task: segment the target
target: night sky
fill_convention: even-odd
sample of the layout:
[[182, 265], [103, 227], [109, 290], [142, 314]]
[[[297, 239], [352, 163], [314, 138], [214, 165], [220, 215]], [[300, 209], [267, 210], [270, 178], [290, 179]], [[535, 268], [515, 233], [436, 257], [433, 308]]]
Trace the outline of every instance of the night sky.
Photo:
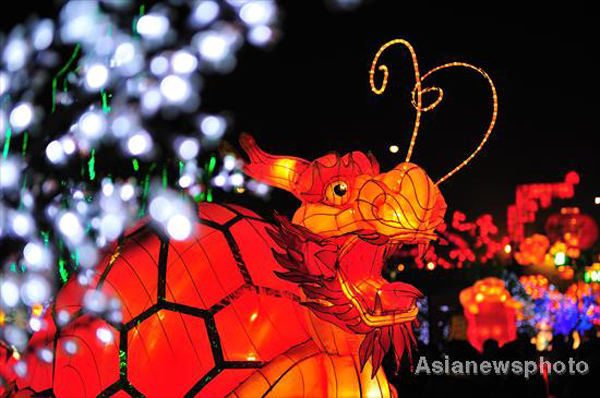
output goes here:
[[[422, 73], [445, 62], [462, 61], [484, 68], [494, 81], [499, 95], [499, 118], [492, 136], [483, 150], [468, 166], [440, 186], [451, 210], [461, 210], [473, 217], [483, 213], [492, 213], [499, 225], [504, 227], [506, 208], [513, 201], [516, 184], [562, 181], [567, 171], [576, 170], [582, 178], [573, 203], [599, 216], [592, 199], [598, 194], [598, 148], [593, 139], [592, 114], [589, 83], [593, 81], [590, 56], [591, 22], [582, 2], [572, 1], [556, 6], [549, 2], [459, 2], [449, 2], [369, 1], [356, 11], [347, 13], [331, 12], [322, 0], [280, 2], [283, 12], [281, 41], [271, 52], [247, 47], [240, 55], [238, 67], [232, 74], [210, 80], [203, 97], [205, 110], [230, 110], [235, 120], [225, 139], [233, 142], [242, 130], [253, 134], [263, 149], [275, 154], [296, 156], [312, 160], [329, 152], [372, 151], [386, 171], [404, 159], [414, 121], [414, 110], [410, 104], [410, 92], [414, 84], [414, 76], [408, 52], [399, 45], [388, 49], [379, 61], [390, 68], [390, 83], [382, 97], [370, 92], [368, 73], [374, 54], [383, 43], [396, 37], [408, 40], [416, 49]], [[487, 128], [491, 115], [491, 98], [488, 83], [473, 71], [456, 68], [440, 72], [430, 81], [444, 90], [444, 100], [436, 109], [423, 115], [420, 132], [412, 161], [423, 167], [435, 181], [471, 153]], [[3, 17], [2, 32], [32, 13], [52, 16], [52, 5], [31, 2]], [[274, 192], [267, 206], [291, 216], [298, 203], [285, 192]], [[390, 143], [401, 147], [396, 155], [388, 151]], [[251, 207], [259, 202], [242, 198]], [[425, 104], [433, 98], [425, 95]]]

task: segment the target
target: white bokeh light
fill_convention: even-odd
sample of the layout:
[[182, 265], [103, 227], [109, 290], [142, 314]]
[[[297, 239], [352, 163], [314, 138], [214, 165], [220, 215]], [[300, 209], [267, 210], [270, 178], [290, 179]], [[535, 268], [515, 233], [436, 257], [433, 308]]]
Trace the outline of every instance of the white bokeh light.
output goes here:
[[162, 98], [161, 93], [158, 89], [154, 88], [148, 90], [143, 94], [142, 98], [141, 105], [143, 112], [147, 114], [151, 114], [157, 111], [160, 106], [162, 102]]
[[116, 48], [113, 56], [114, 62], [116, 66], [122, 66], [128, 64], [134, 60], [136, 56], [136, 48], [132, 43], [127, 41], [120, 44]]
[[227, 181], [227, 177], [221, 173], [213, 178], [213, 184], [218, 187], [223, 187]]
[[50, 262], [50, 255], [43, 245], [37, 242], [29, 242], [24, 246], [23, 252], [24, 258], [28, 266], [35, 270], [40, 269], [47, 268]]
[[220, 10], [219, 5], [215, 1], [209, 0], [199, 1], [196, 6], [193, 12], [191, 20], [193, 24], [199, 27], [205, 26], [215, 20], [218, 15]]
[[184, 50], [180, 50], [173, 54], [171, 61], [172, 68], [174, 72], [184, 74], [190, 73], [196, 70], [198, 63], [197, 59], [194, 55], [189, 52]]
[[140, 131], [130, 137], [127, 142], [127, 148], [130, 154], [135, 156], [142, 155], [147, 153], [151, 150], [152, 146], [152, 142], [151, 138], [147, 132], [143, 131]]
[[101, 112], [97, 111], [88, 111], [83, 114], [80, 118], [78, 124], [79, 130], [86, 138], [91, 139], [97, 139], [101, 137], [105, 133], [107, 126], [107, 122], [105, 116]]
[[13, 109], [10, 114], [10, 123], [16, 131], [21, 131], [25, 129], [32, 123], [34, 114], [32, 104], [24, 102], [16, 105]]
[[62, 144], [58, 141], [55, 140], [50, 142], [46, 148], [46, 156], [51, 163], [58, 164], [63, 163], [66, 159]]
[[14, 159], [10, 158], [4, 159], [0, 158], [0, 188], [6, 189], [15, 187], [19, 181], [20, 177], [20, 165], [18, 161]]
[[33, 232], [34, 224], [32, 219], [30, 215], [27, 213], [18, 212], [12, 219], [12, 228], [14, 232], [17, 236], [24, 237], [29, 235]]
[[273, 30], [268, 26], [264, 25], [260, 25], [252, 28], [248, 33], [248, 39], [250, 43], [256, 46], [263, 46], [270, 43], [273, 39]]
[[236, 187], [238, 187], [242, 186], [244, 182], [244, 178], [242, 174], [240, 173], [233, 173], [229, 178], [229, 180], [230, 184]]
[[202, 118], [200, 123], [200, 127], [203, 134], [211, 139], [217, 139], [221, 137], [224, 133], [226, 129], [226, 123], [225, 119], [221, 116], [215, 115], [209, 115]]
[[68, 155], [70, 155], [74, 153], [76, 149], [76, 146], [74, 140], [69, 137], [65, 137], [60, 140], [60, 143], [62, 147], [63, 152]]
[[139, 34], [146, 38], [151, 39], [157, 39], [161, 38], [168, 32], [169, 26], [169, 20], [165, 16], [157, 14], [148, 14], [141, 17], [138, 21], [136, 25], [137, 30]]
[[71, 339], [66, 339], [63, 344], [63, 347], [65, 351], [68, 355], [72, 355], [76, 354], [78, 350], [78, 346], [76, 342]]
[[93, 91], [99, 90], [105, 86], [108, 81], [109, 75], [109, 71], [105, 65], [99, 64], [94, 64], [88, 68], [85, 77], [85, 83], [87, 88]]
[[[8, 74], [4, 71], [0, 71], [0, 95], [2, 95], [9, 91], [11, 86], [10, 81]], [[5, 127], [2, 124], [4, 123], [0, 123], [0, 128], [1, 128]], [[0, 119], [1, 121], [4, 116], [1, 116]]]
[[29, 320], [29, 326], [32, 331], [36, 332], [40, 330], [41, 330], [42, 324], [41, 320], [38, 318], [37, 318], [34, 317]]
[[167, 231], [170, 236], [174, 239], [179, 241], [187, 239], [190, 235], [192, 231], [192, 223], [188, 218], [181, 214], [177, 214], [172, 216], [167, 223]]
[[150, 63], [150, 69], [153, 74], [157, 76], [161, 76], [167, 73], [169, 66], [169, 62], [166, 57], [162, 56], [157, 56], [152, 59]]
[[225, 170], [232, 171], [236, 166], [236, 159], [234, 156], [230, 155], [226, 155], [223, 160], [223, 166]]
[[123, 201], [127, 201], [134, 197], [135, 191], [135, 189], [132, 184], [127, 183], [122, 186], [120, 190], [120, 196]]
[[60, 218], [58, 222], [58, 227], [62, 234], [66, 237], [72, 242], [76, 244], [82, 241], [84, 235], [84, 231], [81, 225], [79, 220], [75, 214], [71, 212], [65, 212]]
[[212, 62], [219, 62], [229, 55], [230, 50], [228, 40], [222, 35], [215, 32], [207, 32], [200, 37], [198, 41], [198, 50], [202, 58]]
[[151, 201], [149, 207], [149, 211], [152, 218], [159, 222], [163, 222], [167, 220], [171, 215], [173, 213], [173, 209], [170, 200], [162, 196], [158, 196]]
[[103, 327], [99, 327], [96, 331], [96, 336], [101, 342], [105, 344], [109, 344], [113, 342], [114, 337], [112, 332], [107, 328]]
[[160, 85], [160, 89], [161, 93], [166, 100], [172, 103], [176, 103], [177, 104], [182, 103], [188, 99], [190, 95], [191, 91], [191, 87], [189, 82], [181, 77], [176, 75], [168, 75], [161, 81]]
[[0, 284], [1, 290], [0, 296], [4, 305], [8, 307], [13, 307], [17, 305], [20, 299], [19, 288], [15, 282], [11, 280], [5, 280]]
[[49, 19], [44, 19], [37, 24], [32, 36], [32, 41], [34, 46], [36, 50], [40, 51], [45, 49], [49, 47], [53, 41], [54, 35], [54, 22]]
[[16, 71], [24, 67], [27, 61], [29, 54], [30, 50], [28, 44], [24, 39], [20, 38], [14, 38], [3, 44], [4, 49], [3, 54], [3, 59], [5, 63], [8, 70], [12, 72]]
[[23, 302], [29, 306], [37, 304], [43, 304], [49, 298], [50, 294], [50, 288], [48, 283], [45, 279], [38, 275], [33, 275], [26, 280], [21, 287], [20, 291]]
[[264, 0], [260, 1], [252, 1], [247, 3], [242, 6], [239, 13], [240, 17], [246, 24], [251, 25], [260, 25], [268, 23], [272, 20], [275, 15], [275, 5], [273, 1]]
[[179, 178], [178, 184], [183, 188], [188, 188], [193, 182], [193, 178], [189, 174], [185, 174]]
[[182, 140], [178, 148], [178, 152], [180, 157], [184, 160], [189, 160], [194, 158], [199, 154], [200, 146], [198, 140], [191, 138], [187, 138]]
[[123, 230], [123, 226], [121, 218], [116, 215], [112, 214], [107, 214], [102, 218], [100, 226], [100, 233], [107, 239], [111, 241], [117, 239]]

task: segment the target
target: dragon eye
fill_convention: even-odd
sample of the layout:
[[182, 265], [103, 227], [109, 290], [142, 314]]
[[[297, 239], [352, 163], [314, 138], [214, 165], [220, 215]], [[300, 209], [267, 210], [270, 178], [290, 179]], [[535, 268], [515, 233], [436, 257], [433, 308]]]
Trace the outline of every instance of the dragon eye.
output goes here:
[[343, 196], [347, 193], [348, 189], [347, 184], [343, 182], [339, 182], [341, 183], [336, 183], [333, 188], [334, 193], [338, 196], [342, 197]]
[[338, 180], [333, 182], [328, 185], [325, 194], [325, 202], [330, 205], [339, 206], [344, 205], [349, 199], [350, 188], [347, 182]]

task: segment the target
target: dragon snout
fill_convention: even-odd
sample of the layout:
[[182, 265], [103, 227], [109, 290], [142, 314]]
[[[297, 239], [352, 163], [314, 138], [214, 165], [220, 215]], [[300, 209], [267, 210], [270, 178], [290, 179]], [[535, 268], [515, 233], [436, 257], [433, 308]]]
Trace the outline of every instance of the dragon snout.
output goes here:
[[424, 297], [420, 291], [412, 285], [400, 282], [394, 282], [383, 285], [378, 291], [375, 300], [374, 313], [382, 313], [398, 311], [407, 311], [415, 307], [417, 299]]
[[419, 166], [409, 163], [401, 163], [389, 172], [378, 175], [365, 182], [359, 193], [357, 204], [362, 218], [378, 231], [389, 236], [396, 236], [400, 238], [415, 239], [432, 238], [434, 229], [442, 222], [446, 207], [445, 201], [437, 187]]

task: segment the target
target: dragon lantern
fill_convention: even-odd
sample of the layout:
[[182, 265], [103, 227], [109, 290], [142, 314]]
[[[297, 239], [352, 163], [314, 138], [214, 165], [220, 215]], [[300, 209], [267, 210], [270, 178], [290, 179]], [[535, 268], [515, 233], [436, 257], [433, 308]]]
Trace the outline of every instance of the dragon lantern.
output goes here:
[[[12, 392], [34, 392], [49, 396], [119, 396], [286, 397], [397, 396], [380, 366], [385, 353], [393, 349], [398, 366], [405, 350], [410, 354], [415, 341], [412, 330], [418, 311], [416, 302], [422, 295], [415, 287], [401, 282], [388, 283], [381, 274], [385, 261], [403, 245], [418, 244], [422, 253], [435, 236], [434, 229], [443, 221], [446, 205], [438, 185], [470, 161], [490, 135], [498, 110], [494, 86], [484, 71], [464, 63], [445, 64], [420, 77], [414, 49], [405, 41], [397, 39], [384, 45], [377, 54], [370, 74], [373, 92], [382, 93], [388, 80], [388, 68], [383, 65], [378, 68], [384, 72], [383, 87], [375, 88], [374, 72], [380, 53], [392, 44], [404, 44], [412, 54], [417, 84], [412, 92], [417, 115], [406, 161], [382, 174], [374, 157], [357, 151], [341, 156], [332, 153], [313, 161], [264, 153], [249, 135], [242, 135], [240, 142], [249, 158], [244, 171], [253, 178], [294, 194], [301, 202], [291, 221], [279, 215], [270, 223], [249, 210], [235, 205], [204, 203], [199, 206], [199, 226], [195, 237], [176, 243], [145, 225], [125, 235], [100, 262], [93, 286], [123, 303], [123, 319], [119, 322], [101, 319], [83, 311], [80, 304], [85, 289], [74, 280], [69, 281], [43, 319], [44, 328], [33, 336], [29, 351], [11, 358], [28, 369], [26, 373], [13, 377]], [[410, 162], [421, 114], [432, 109], [441, 101], [442, 90], [435, 87], [421, 88], [423, 80], [437, 70], [461, 65], [480, 72], [489, 81], [493, 94], [493, 118], [483, 141], [472, 155], [435, 184], [420, 167]], [[430, 91], [438, 92], [438, 100], [428, 107], [422, 107], [421, 94]], [[52, 350], [52, 360], [46, 361], [35, 353], [42, 349]]]

